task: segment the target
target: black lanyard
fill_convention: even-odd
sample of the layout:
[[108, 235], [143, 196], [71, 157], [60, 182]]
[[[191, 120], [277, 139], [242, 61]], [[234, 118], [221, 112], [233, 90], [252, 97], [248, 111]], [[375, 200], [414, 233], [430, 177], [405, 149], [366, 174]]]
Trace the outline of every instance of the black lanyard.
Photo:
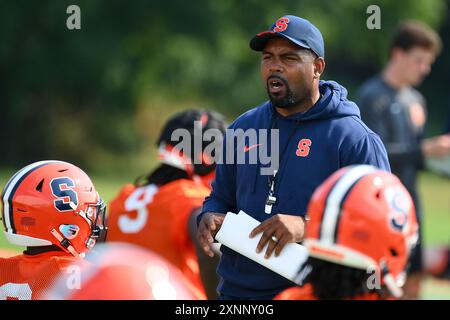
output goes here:
[[[300, 121], [297, 120], [295, 125], [291, 132], [285, 145], [282, 152], [280, 154], [279, 161], [279, 165], [272, 175], [268, 177], [269, 193], [266, 201], [265, 210], [265, 214], [271, 214], [273, 205], [275, 204], [277, 199], [275, 195], [275, 180], [278, 173], [282, 164], [283, 157], [290, 143], [292, 138], [300, 125]], [[278, 129], [277, 122], [277, 115], [274, 110], [272, 118], [271, 125], [271, 129]]]

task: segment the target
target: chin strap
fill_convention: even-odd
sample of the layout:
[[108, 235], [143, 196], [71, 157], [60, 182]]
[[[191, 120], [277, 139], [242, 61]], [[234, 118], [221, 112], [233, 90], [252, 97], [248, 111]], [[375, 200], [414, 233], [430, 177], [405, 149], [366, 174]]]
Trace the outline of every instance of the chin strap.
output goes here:
[[77, 257], [84, 258], [84, 253], [79, 254], [74, 248], [71, 243], [68, 239], [63, 237], [54, 229], [52, 229], [51, 232], [54, 237], [58, 240], [61, 246], [70, 252], [73, 256]]
[[383, 260], [380, 264], [383, 276], [383, 279], [386, 286], [392, 295], [396, 298], [400, 298], [403, 296], [403, 292], [402, 287], [398, 286], [397, 282], [394, 278], [390, 273], [386, 263]]

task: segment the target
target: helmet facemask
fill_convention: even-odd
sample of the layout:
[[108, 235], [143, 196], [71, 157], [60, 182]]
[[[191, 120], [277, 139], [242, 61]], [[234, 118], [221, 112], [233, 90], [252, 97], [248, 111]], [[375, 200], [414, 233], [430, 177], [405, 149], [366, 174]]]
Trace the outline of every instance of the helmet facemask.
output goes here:
[[95, 244], [101, 242], [105, 242], [107, 234], [106, 217], [106, 205], [104, 201], [100, 198], [98, 202], [94, 205], [89, 204], [86, 210], [85, 217], [89, 222], [91, 226], [91, 232], [86, 241], [86, 246], [90, 251], [94, 246]]

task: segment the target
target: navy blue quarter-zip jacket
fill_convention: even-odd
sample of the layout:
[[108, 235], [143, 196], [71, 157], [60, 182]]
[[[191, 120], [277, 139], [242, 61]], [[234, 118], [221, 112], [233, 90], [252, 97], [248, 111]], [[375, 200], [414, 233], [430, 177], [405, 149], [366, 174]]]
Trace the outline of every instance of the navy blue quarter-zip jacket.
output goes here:
[[[243, 114], [230, 125], [229, 129], [279, 129], [279, 141], [280, 163], [274, 186], [276, 201], [270, 214], [265, 213], [265, 205], [269, 191], [268, 175], [261, 175], [261, 167], [265, 166], [261, 162], [240, 164], [232, 163], [217, 164], [216, 176], [210, 196], [206, 198], [198, 222], [205, 212], [236, 213], [242, 210], [261, 222], [276, 214], [305, 215], [308, 202], [314, 191], [327, 177], [340, 168], [354, 164], [368, 164], [390, 171], [387, 153], [379, 137], [361, 121], [359, 110], [356, 104], [347, 99], [347, 90], [334, 81], [320, 81], [321, 97], [317, 103], [307, 112], [284, 117], [279, 114], [269, 101]], [[222, 294], [241, 298], [260, 298], [274, 295], [294, 284], [290, 281], [226, 247], [221, 246], [222, 257], [217, 271], [222, 278], [218, 289]], [[246, 151], [245, 156], [250, 153], [249, 149], [270, 148], [270, 142], [259, 139], [257, 145], [244, 145], [244, 150], [240, 150], [239, 143], [235, 143], [232, 150], [235, 154]], [[224, 140], [224, 162], [227, 147], [228, 143]]]

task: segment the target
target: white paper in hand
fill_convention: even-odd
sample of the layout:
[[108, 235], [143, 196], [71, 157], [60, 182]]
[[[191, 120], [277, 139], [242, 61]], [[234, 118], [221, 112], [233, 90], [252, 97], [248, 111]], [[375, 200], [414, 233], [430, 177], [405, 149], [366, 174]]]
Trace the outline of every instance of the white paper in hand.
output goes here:
[[298, 284], [302, 282], [302, 276], [299, 272], [302, 266], [308, 257], [308, 251], [304, 246], [294, 243], [287, 243], [277, 258], [272, 254], [270, 258], [266, 259], [264, 257], [268, 244], [263, 249], [260, 253], [256, 253], [256, 248], [259, 241], [262, 236], [262, 232], [253, 238], [248, 238], [251, 231], [261, 223], [244, 212], [240, 211], [237, 215], [233, 213], [228, 213], [219, 230], [215, 237], [217, 241], [246, 257], [262, 265], [276, 273]]

